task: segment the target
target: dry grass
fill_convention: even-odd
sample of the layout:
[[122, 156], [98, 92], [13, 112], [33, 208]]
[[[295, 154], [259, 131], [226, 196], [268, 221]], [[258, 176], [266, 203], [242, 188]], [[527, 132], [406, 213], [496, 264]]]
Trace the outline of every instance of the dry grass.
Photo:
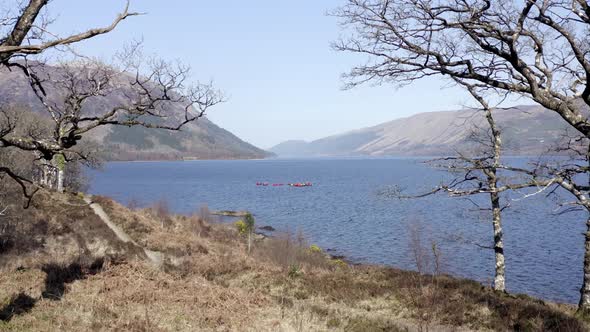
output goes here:
[[[574, 317], [572, 307], [549, 304], [522, 296], [515, 297], [497, 293], [474, 282], [442, 276], [421, 276], [415, 273], [375, 266], [350, 266], [332, 259], [309, 245], [301, 235], [286, 234], [263, 240], [258, 238], [251, 255], [247, 255], [243, 239], [230, 226], [206, 223], [206, 210], [190, 216], [177, 216], [152, 208], [130, 210], [106, 198], [96, 197], [108, 215], [137, 242], [151, 249], [166, 253], [165, 265], [158, 269], [141, 260], [133, 259], [124, 250], [115, 258], [96, 260], [96, 252], [88, 251], [69, 256], [42, 256], [33, 262], [21, 259], [19, 263], [5, 266], [0, 277], [0, 330], [80, 330], [159, 331], [320, 331], [329, 330], [352, 331], [454, 331], [461, 330], [582, 331], [586, 327]], [[79, 236], [96, 236], [99, 241], [113, 241], [112, 246], [118, 245], [86, 210], [69, 209], [68, 197], [44, 197], [49, 203], [35, 207], [35, 213], [47, 215], [50, 221], [45, 238], [39, 240], [42, 244], [61, 235], [70, 236], [88, 225], [95, 225]], [[15, 259], [17, 254], [12, 249], [0, 254], [1, 259]], [[170, 221], [162, 228], [162, 217]]]
[[295, 235], [289, 232], [284, 233], [279, 233], [272, 237], [261, 243], [255, 248], [254, 255], [258, 257], [262, 260], [281, 267], [284, 272], [293, 274], [298, 270], [302, 273], [314, 270], [332, 270], [338, 266], [331, 263], [329, 258], [325, 253], [311, 250], [301, 231]]
[[3, 231], [4, 245], [0, 253], [0, 270], [11, 269], [21, 266], [40, 266], [57, 258], [61, 261], [73, 262], [82, 256], [91, 257], [114, 257], [119, 256], [132, 257], [139, 254], [133, 246], [120, 242], [112, 232], [94, 213], [81, 198], [75, 195], [63, 194], [50, 194], [46, 192], [39, 192], [33, 198], [30, 208], [24, 209], [18, 200], [9, 204], [8, 214], [1, 218], [0, 222], [5, 226]]

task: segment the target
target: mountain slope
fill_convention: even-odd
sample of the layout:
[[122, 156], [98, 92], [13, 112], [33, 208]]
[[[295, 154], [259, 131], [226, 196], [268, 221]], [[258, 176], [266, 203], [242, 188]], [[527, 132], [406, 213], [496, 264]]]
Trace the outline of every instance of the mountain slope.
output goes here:
[[[279, 144], [269, 150], [283, 157], [310, 156], [349, 156], [360, 155], [389, 156], [393, 155], [410, 156], [442, 155], [473, 148], [476, 144], [469, 138], [472, 133], [484, 134], [487, 127], [482, 111], [460, 110], [422, 113], [388, 122], [375, 126], [324, 138], [310, 142], [300, 141], [295, 144], [287, 142]], [[537, 106], [520, 106], [509, 110], [499, 109], [494, 111], [495, 118], [502, 131], [505, 150], [509, 154], [535, 154], [546, 151], [551, 144], [556, 142], [567, 126], [561, 118], [554, 113]]]
[[[93, 141], [100, 146], [105, 153], [105, 157], [110, 160], [147, 160], [170, 159], [248, 159], [268, 157], [272, 154], [243, 141], [228, 131], [216, 125], [204, 117], [194, 122], [187, 124], [180, 132], [136, 127], [107, 126], [97, 128], [91, 131], [86, 139]], [[8, 104], [45, 115], [47, 114], [29, 86], [21, 72], [2, 69], [0, 73], [0, 99], [4, 105]], [[100, 112], [102, 107], [108, 108], [116, 105], [118, 98], [123, 98], [123, 93], [111, 95], [108, 100], [88, 105], [86, 112], [90, 114]], [[171, 110], [175, 114], [182, 114], [180, 105], [178, 109]], [[47, 67], [48, 71], [57, 70], [52, 67]], [[125, 90], [125, 86], [121, 86], [121, 91]]]

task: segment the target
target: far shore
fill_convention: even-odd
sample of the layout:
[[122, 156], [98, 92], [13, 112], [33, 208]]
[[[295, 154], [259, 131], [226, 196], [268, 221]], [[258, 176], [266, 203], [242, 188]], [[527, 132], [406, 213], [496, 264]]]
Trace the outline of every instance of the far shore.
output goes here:
[[[381, 156], [361, 155], [335, 155], [333, 156], [278, 156], [263, 158], [231, 158], [201, 159], [196, 158], [184, 159], [157, 159], [153, 160], [149, 159], [129, 160], [105, 160], [106, 163], [142, 163], [173, 162], [214, 161], [265, 161], [269, 160], [286, 161], [292, 160], [296, 161], [333, 160], [386, 160], [390, 159], [394, 160], [398, 159], [403, 160], [426, 160], [448, 157], [449, 155], [430, 156], [422, 155], [385, 155]], [[524, 158], [535, 159], [539, 155], [531, 154], [529, 155], [506, 155], [502, 157], [508, 159]], [[544, 155], [543, 158], [563, 158], [563, 155]]]

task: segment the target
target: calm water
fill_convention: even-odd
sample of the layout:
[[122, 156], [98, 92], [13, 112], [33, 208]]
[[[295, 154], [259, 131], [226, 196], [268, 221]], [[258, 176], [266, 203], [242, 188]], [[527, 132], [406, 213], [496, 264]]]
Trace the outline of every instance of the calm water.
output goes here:
[[[481, 248], [474, 244], [491, 245], [491, 226], [487, 212], [481, 212], [469, 201], [440, 195], [417, 200], [401, 200], [385, 198], [378, 191], [396, 183], [419, 193], [438, 183], [448, 175], [422, 165], [419, 159], [320, 159], [312, 160], [204, 161], [108, 163], [103, 171], [93, 173], [92, 193], [108, 195], [123, 203], [133, 198], [145, 205], [165, 197], [176, 212], [189, 213], [206, 204], [213, 210], [250, 210], [256, 215], [258, 225], [270, 225], [279, 230], [302, 230], [310, 241], [357, 261], [386, 264], [407, 269], [415, 268], [409, 247], [410, 229], [420, 225], [425, 246], [430, 247], [431, 241], [436, 241], [442, 252], [445, 272], [490, 284], [493, 279], [493, 251]], [[555, 215], [556, 203], [538, 194], [533, 198], [511, 202], [511, 206], [504, 215], [505, 247], [507, 258], [507, 286], [509, 291], [526, 293], [548, 299], [565, 302], [577, 302], [582, 275], [584, 214]], [[315, 183], [313, 187], [301, 188], [255, 186], [258, 181], [277, 183], [308, 181]]]

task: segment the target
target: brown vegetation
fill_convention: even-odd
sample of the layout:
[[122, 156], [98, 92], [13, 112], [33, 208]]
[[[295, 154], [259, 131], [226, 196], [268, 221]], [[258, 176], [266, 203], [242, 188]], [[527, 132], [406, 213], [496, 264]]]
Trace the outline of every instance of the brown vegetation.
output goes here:
[[[375, 331], [465, 330], [584, 331], [586, 326], [573, 315], [574, 307], [547, 303], [524, 296], [511, 296], [496, 292], [475, 282], [443, 276], [429, 276], [377, 266], [353, 266], [331, 258], [316, 246], [309, 246], [302, 234], [289, 233], [255, 241], [251, 255], [247, 255], [245, 241], [231, 225], [206, 223], [207, 212], [203, 208], [192, 216], [178, 216], [154, 207], [130, 210], [104, 197], [94, 197], [114, 222], [140, 245], [166, 254], [161, 268], [150, 264], [130, 245], [120, 242], [77, 196], [40, 193], [33, 201], [32, 208], [26, 211], [10, 206], [23, 220], [12, 230], [21, 232], [18, 240], [35, 239], [25, 250], [15, 245], [1, 252], [0, 295], [0, 329], [17, 330], [128, 330], [307, 331], [314, 330]], [[34, 228], [35, 220], [47, 220], [47, 228]], [[57, 247], [72, 255], [57, 254]], [[70, 238], [84, 239], [83, 243], [66, 240]], [[167, 220], [167, 227], [161, 227], [163, 218]]]

